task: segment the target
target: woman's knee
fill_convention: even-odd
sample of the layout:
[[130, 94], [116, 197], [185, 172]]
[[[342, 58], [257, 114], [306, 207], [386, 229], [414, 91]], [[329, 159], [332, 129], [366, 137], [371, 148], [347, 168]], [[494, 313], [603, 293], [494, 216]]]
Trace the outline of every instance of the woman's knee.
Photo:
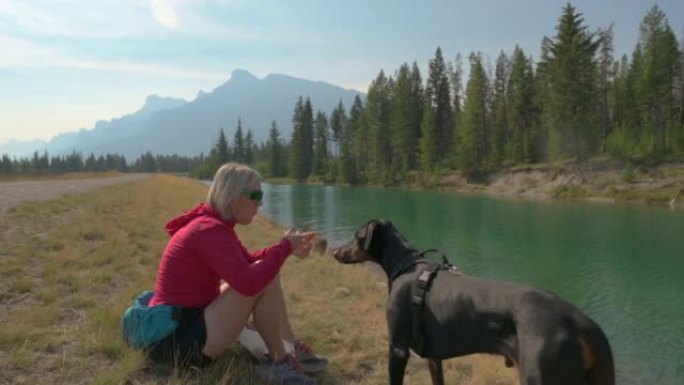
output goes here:
[[280, 274], [279, 274], [275, 276], [275, 277], [265, 288], [262, 293], [281, 293], [282, 289], [280, 279]]
[[202, 352], [206, 355], [213, 358], [227, 349], [238, 336], [252, 312], [256, 302], [256, 298], [252, 297], [244, 296], [229, 288], [228, 290], [217, 297], [204, 311], [204, 317], [206, 328], [206, 341]]

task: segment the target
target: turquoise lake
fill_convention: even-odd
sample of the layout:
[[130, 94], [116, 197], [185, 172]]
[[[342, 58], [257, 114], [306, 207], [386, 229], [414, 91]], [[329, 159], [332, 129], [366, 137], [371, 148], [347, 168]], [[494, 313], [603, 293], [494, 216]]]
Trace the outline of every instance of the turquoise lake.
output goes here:
[[468, 274], [538, 286], [554, 292], [577, 305], [600, 324], [609, 337], [616, 362], [619, 384], [681, 384], [684, 377], [684, 278], [684, 211], [650, 206], [564, 202], [532, 201], [395, 189], [305, 185], [277, 185], [264, 183], [264, 203], [260, 213], [283, 225], [300, 229], [321, 231], [332, 245], [345, 243], [360, 225], [373, 218], [390, 219], [418, 249], [438, 248], [445, 252], [452, 262]]

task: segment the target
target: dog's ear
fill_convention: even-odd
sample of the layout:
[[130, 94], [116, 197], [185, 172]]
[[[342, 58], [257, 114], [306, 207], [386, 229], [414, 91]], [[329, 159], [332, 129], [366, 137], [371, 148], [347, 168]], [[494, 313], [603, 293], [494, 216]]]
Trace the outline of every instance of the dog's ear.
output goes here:
[[371, 239], [373, 238], [373, 233], [375, 230], [375, 226], [377, 226], [377, 220], [372, 219], [364, 225], [359, 228], [356, 232], [356, 240], [358, 245], [360, 249], [366, 251], [370, 246]]
[[360, 229], [362, 233], [359, 237], [360, 245], [363, 251], [367, 251], [369, 250], [374, 233], [376, 229], [381, 222], [375, 219], [374, 219], [371, 220], [365, 225]]

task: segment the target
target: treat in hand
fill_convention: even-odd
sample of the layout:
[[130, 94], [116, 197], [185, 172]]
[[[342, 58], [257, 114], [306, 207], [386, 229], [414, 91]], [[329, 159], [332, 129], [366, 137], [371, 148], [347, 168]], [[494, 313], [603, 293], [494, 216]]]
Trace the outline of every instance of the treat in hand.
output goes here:
[[307, 241], [312, 242], [313, 248], [312, 246], [312, 251], [314, 255], [324, 255], [327, 250], [327, 240], [321, 236], [319, 232], [306, 232], [305, 235]]
[[328, 243], [326, 239], [322, 237], [318, 236], [314, 241], [314, 245], [312, 251], [314, 254], [321, 255], [325, 255], [328, 249]]
[[304, 236], [305, 240], [310, 242], [311, 241], [319, 235], [317, 232], [307, 232], [303, 233], [300, 233]]
[[327, 250], [327, 240], [320, 236], [320, 233], [313, 231], [309, 231], [307, 232], [288, 230], [285, 235], [293, 235], [298, 236], [301, 241], [293, 253], [300, 258], [304, 259], [310, 256], [312, 250], [314, 254], [323, 255]]

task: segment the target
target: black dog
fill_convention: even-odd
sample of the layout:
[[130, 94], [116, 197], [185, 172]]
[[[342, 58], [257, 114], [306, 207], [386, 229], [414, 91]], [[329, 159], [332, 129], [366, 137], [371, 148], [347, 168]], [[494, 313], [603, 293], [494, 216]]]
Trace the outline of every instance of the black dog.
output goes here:
[[532, 287], [466, 276], [442, 267], [435, 268], [408, 242], [389, 221], [372, 220], [355, 232], [354, 240], [331, 251], [335, 259], [342, 263], [375, 262], [381, 265], [389, 279], [389, 297], [387, 307], [387, 317], [389, 336], [389, 367], [390, 385], [402, 384], [410, 349], [428, 359], [433, 385], [443, 385], [442, 359], [476, 353], [502, 354], [508, 366], [517, 365], [521, 385], [615, 385], [615, 378], [613, 358], [608, 340], [598, 325], [573, 305], [546, 291]]

